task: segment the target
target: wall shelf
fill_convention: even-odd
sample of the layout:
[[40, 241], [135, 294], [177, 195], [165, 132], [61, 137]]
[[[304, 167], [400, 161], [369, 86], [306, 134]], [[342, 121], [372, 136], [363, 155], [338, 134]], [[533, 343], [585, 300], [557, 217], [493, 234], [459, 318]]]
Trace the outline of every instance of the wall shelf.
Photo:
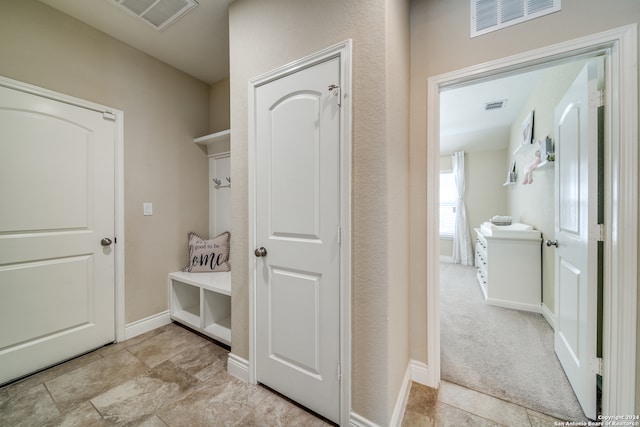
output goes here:
[[553, 161], [545, 160], [538, 165], [537, 164], [536, 169], [544, 169], [553, 168], [555, 164], [555, 162]]
[[200, 146], [207, 148], [207, 153], [210, 155], [217, 153], [230, 151], [230, 142], [231, 130], [226, 130], [199, 137], [194, 139], [193, 142]]
[[194, 143], [208, 147], [208, 146], [212, 144], [216, 144], [221, 142], [228, 141], [230, 137], [231, 132], [229, 128], [228, 130], [226, 130], [199, 137], [194, 139]]

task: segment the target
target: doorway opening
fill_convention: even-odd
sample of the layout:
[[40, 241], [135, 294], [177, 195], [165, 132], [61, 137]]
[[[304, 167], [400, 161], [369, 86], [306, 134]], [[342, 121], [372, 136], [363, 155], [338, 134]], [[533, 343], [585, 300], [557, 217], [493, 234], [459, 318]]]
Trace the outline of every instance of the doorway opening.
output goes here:
[[[637, 202], [637, 69], [635, 65], [637, 56], [637, 32], [636, 25], [606, 32], [431, 78], [428, 82], [428, 101], [427, 188], [432, 189], [427, 196], [427, 212], [430, 219], [427, 223], [427, 236], [438, 235], [437, 212], [439, 205], [437, 188], [439, 180], [440, 114], [441, 93], [445, 90], [489, 80], [497, 76], [515, 75], [519, 72], [601, 55], [609, 55], [605, 70], [606, 82], [605, 104], [610, 107], [605, 115], [604, 183], [605, 191], [605, 234], [603, 264], [603, 353], [602, 414], [631, 413], [635, 410], [635, 380], [637, 289], [637, 235], [622, 230], [637, 228], [637, 214], [634, 209]], [[438, 387], [441, 377], [439, 304], [440, 300], [439, 279], [439, 239], [427, 239], [427, 311], [428, 333], [427, 338], [429, 377], [430, 385]]]
[[[555, 151], [554, 110], [562, 97], [586, 63], [597, 59], [576, 58], [566, 63], [549, 65], [441, 92], [440, 112], [440, 244], [441, 369], [443, 379], [561, 419], [586, 420], [573, 390], [554, 351], [555, 303], [555, 247], [540, 246], [546, 240], [555, 240]], [[450, 209], [446, 178], [453, 174], [452, 169], [456, 170], [456, 178], [464, 183], [465, 224], [454, 227], [455, 233], [447, 233]], [[454, 257], [453, 242], [458, 248], [468, 246], [469, 257], [459, 253]], [[525, 145], [522, 140], [522, 126], [530, 125]]]

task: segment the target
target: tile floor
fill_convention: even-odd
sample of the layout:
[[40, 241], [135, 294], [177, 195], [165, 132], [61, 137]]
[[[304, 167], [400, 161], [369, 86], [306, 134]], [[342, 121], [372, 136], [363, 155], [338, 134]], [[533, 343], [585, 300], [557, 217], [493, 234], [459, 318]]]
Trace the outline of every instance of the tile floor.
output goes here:
[[[83, 426], [106, 426], [110, 425], [160, 427], [185, 426], [288, 426], [321, 427], [329, 424], [264, 388], [247, 384], [226, 373], [227, 350], [211, 341], [176, 324], [170, 324], [124, 342], [108, 346], [1, 388], [0, 393], [0, 426]], [[413, 383], [402, 425], [406, 427], [421, 426], [538, 426], [553, 425], [554, 419], [518, 406], [445, 382], [438, 391]]]
[[4, 387], [0, 389], [0, 427], [23, 426], [28, 427], [51, 426], [103, 426], [112, 425], [157, 427], [192, 426], [327, 426], [328, 424], [264, 388], [247, 384], [226, 373], [227, 350], [211, 341], [176, 324], [170, 324], [124, 342], [108, 346]]
[[511, 427], [537, 427], [561, 425], [560, 420], [520, 406], [448, 382], [442, 381], [439, 391], [413, 382], [401, 427], [421, 427], [425, 426], [454, 427], [466, 426], [481, 427], [506, 426]]

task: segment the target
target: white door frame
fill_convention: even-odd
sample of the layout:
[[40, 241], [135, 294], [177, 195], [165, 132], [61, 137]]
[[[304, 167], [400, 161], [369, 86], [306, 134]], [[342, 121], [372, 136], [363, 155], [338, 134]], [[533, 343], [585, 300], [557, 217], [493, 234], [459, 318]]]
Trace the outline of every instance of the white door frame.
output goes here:
[[115, 122], [115, 148], [114, 159], [115, 163], [114, 204], [115, 215], [114, 234], [116, 244], [113, 245], [115, 266], [115, 336], [116, 342], [124, 341], [125, 337], [124, 283], [124, 204], [124, 128], [123, 124], [124, 112], [116, 109], [26, 83], [0, 76], [0, 85], [5, 87], [79, 107], [99, 112], [105, 114]]
[[556, 61], [565, 61], [577, 56], [608, 52], [605, 88], [606, 101], [605, 122], [605, 236], [603, 317], [603, 352], [604, 366], [602, 406], [603, 415], [635, 414], [636, 342], [638, 235], [630, 230], [637, 230], [638, 176], [638, 79], [637, 58], [637, 24], [623, 27], [440, 75], [428, 78], [427, 193], [427, 344], [428, 385], [438, 387], [440, 383], [439, 263], [439, 239], [431, 237], [438, 236], [439, 153], [440, 141], [439, 133], [440, 90], [488, 78], [496, 74], [511, 72]]
[[351, 406], [351, 175], [351, 156], [352, 148], [351, 125], [352, 116], [351, 93], [351, 63], [352, 42], [350, 39], [290, 63], [251, 79], [248, 84], [249, 110], [248, 172], [249, 176], [248, 189], [249, 234], [248, 242], [249, 280], [249, 382], [253, 384], [257, 383], [256, 374], [256, 338], [255, 334], [256, 324], [256, 260], [253, 252], [256, 247], [256, 172], [256, 121], [257, 117], [255, 103], [257, 89], [261, 86], [275, 80], [336, 57], [340, 58], [341, 105], [340, 112], [340, 220], [342, 229], [340, 255], [340, 346], [341, 373], [340, 394], [340, 425], [348, 425]]

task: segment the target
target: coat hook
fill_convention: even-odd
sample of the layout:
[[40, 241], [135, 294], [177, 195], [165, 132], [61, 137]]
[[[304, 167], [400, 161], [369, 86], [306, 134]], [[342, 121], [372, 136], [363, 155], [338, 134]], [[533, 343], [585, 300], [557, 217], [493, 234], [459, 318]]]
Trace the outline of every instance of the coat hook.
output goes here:
[[221, 180], [216, 178], [212, 178], [213, 182], [217, 185], [219, 185], [217, 186], [221, 185], [222, 181]]

